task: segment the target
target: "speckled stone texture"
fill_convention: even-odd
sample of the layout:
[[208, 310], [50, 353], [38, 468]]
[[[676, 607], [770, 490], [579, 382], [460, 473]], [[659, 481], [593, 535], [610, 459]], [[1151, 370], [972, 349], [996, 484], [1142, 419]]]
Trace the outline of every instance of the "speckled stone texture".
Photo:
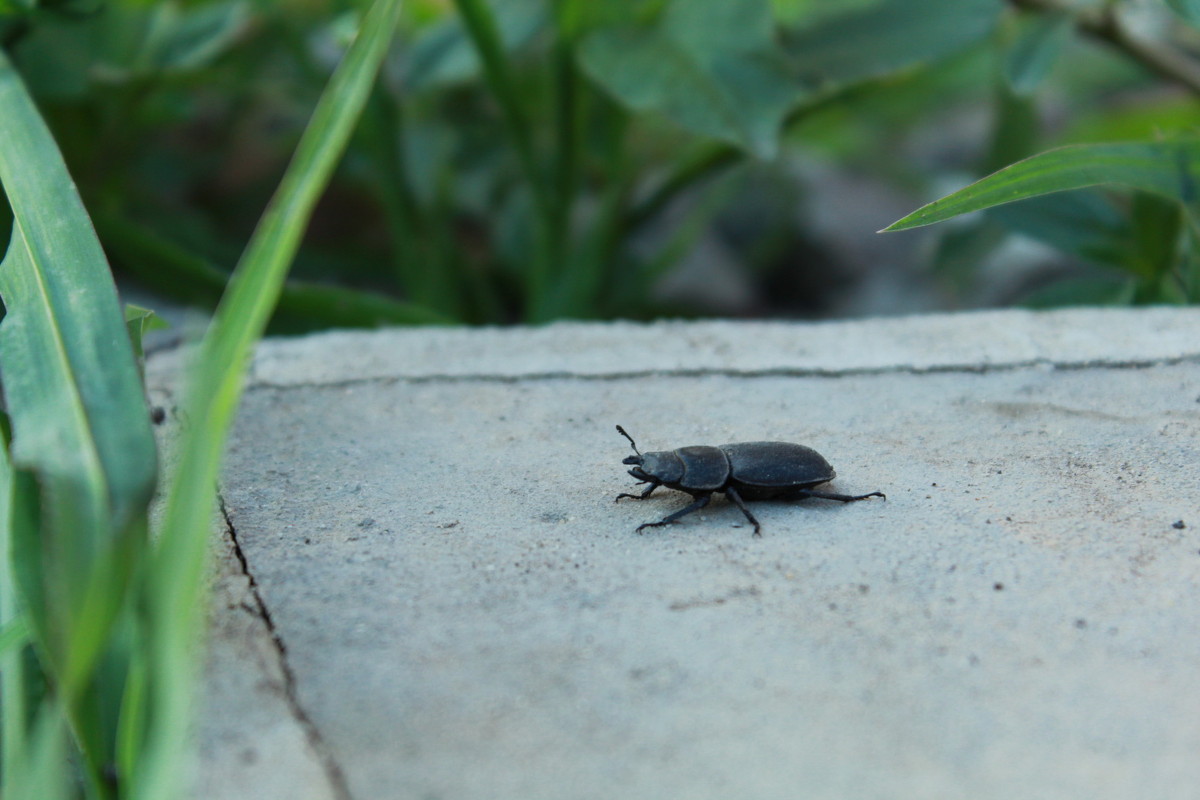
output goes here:
[[[1156, 309], [1035, 313], [1012, 311], [808, 325], [776, 323], [567, 324], [536, 329], [420, 330], [328, 334], [260, 346], [221, 487], [228, 520], [223, 574], [245, 602], [219, 594], [199, 751], [204, 797], [455, 798], [1188, 798], [1200, 781], [1200, 694], [1194, 689], [1200, 637], [1200, 310]], [[794, 440], [817, 448], [838, 470], [834, 492], [886, 491], [887, 501], [754, 503], [764, 536], [756, 540], [739, 511], [721, 498], [675, 525], [634, 534], [634, 527], [686, 505], [687, 496], [661, 489], [646, 501], [612, 501], [630, 486], [620, 422], [645, 450], [749, 440]], [[178, 352], [154, 358], [149, 372], [163, 402], [171, 402]]]

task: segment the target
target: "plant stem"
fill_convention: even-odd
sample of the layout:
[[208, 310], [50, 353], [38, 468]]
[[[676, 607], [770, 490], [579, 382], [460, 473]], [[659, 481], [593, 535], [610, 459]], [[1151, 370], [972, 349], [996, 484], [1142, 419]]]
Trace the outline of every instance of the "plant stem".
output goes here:
[[365, 139], [379, 173], [372, 187], [376, 192], [386, 214], [393, 253], [393, 260], [399, 288], [411, 298], [428, 301], [420, 281], [419, 264], [415, 247], [416, 231], [424, 229], [419, 208], [413, 199], [403, 162], [398, 152], [400, 133], [399, 114], [394, 103], [377, 83], [360, 120], [360, 135]]
[[387, 217], [398, 284], [406, 299], [456, 319], [464, 319], [463, 299], [459, 284], [461, 275], [444, 253], [436, 250], [434, 228], [445, 224], [445, 218], [434, 219], [421, 204], [414, 190], [404, 151], [405, 122], [400, 101], [387, 95], [381, 86], [376, 85], [359, 127], [374, 156], [380, 175], [372, 183]]
[[484, 77], [499, 103], [504, 121], [517, 152], [519, 162], [532, 196], [537, 218], [535, 235], [538, 242], [527, 272], [526, 291], [527, 313], [536, 321], [546, 318], [550, 312], [547, 303], [548, 278], [554, 256], [553, 232], [555, 215], [554, 202], [538, 170], [534, 152], [532, 131], [519, 98], [493, 15], [484, 0], [454, 0], [483, 66]]
[[[578, 113], [578, 81], [573, 62], [573, 54], [570, 43], [560, 37], [554, 45], [553, 91], [556, 131], [557, 135], [554, 182], [554, 205], [549, 231], [550, 257], [560, 270], [568, 269], [567, 254], [573, 203], [576, 191], [579, 158]], [[569, 313], [575, 309], [566, 309]]]
[[1123, 23], [1116, 7], [1110, 4], [1097, 8], [1085, 8], [1075, 12], [1070, 5], [1057, 0], [1008, 0], [1014, 7], [1038, 14], [1063, 13], [1072, 14], [1078, 30], [1122, 52], [1155, 74], [1183, 86], [1195, 95], [1200, 95], [1200, 64], [1179, 50], [1164, 42], [1146, 40], [1132, 33]]
[[627, 229], [634, 232], [664, 209], [674, 198], [693, 185], [722, 171], [742, 161], [744, 153], [730, 144], [704, 144], [699, 151], [684, 159], [664, 181], [630, 211], [625, 223]]

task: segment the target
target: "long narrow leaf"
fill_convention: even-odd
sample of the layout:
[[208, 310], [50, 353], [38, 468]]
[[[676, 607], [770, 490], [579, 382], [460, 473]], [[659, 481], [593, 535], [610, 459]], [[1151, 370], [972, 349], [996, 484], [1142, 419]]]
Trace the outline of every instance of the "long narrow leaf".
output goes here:
[[71, 787], [69, 770], [65, 767], [68, 738], [62, 718], [52, 703], [45, 702], [33, 717], [29, 735], [24, 744], [21, 760], [7, 763], [4, 778], [4, 798], [36, 798], [40, 800], [65, 800], [76, 796]]
[[0, 797], [14, 796], [14, 774], [27, 760], [25, 756], [28, 734], [26, 722], [28, 713], [23, 660], [23, 650], [30, 637], [27, 620], [18, 608], [11, 554], [13, 471], [9, 458], [6, 435], [0, 442], [0, 628], [3, 632], [0, 636]]
[[376, 0], [364, 18], [358, 35], [322, 96], [285, 175], [250, 242], [204, 341], [192, 374], [186, 408], [192, 426], [184, 434], [164, 510], [154, 576], [157, 588], [153, 636], [154, 745], [156, 752], [141, 761], [146, 769], [136, 777], [137, 797], [156, 798], [173, 796], [174, 769], [186, 740], [190, 691], [196, 667], [194, 638], [202, 626], [205, 609], [204, 596], [205, 554], [214, 508], [213, 490], [218, 474], [224, 443], [239, 403], [246, 364], [270, 317], [314, 206], [340, 156], [362, 110], [398, 19], [400, 0]]
[[[162, 296], [183, 298], [195, 303], [211, 302], [215, 305], [225, 287], [228, 275], [203, 258], [172, 241], [115, 215], [101, 213], [94, 218], [116, 265]], [[283, 286], [272, 325], [292, 332], [298, 328], [305, 331], [316, 328], [391, 325], [444, 324], [451, 321], [448, 317], [413, 303], [399, 301], [371, 292], [336, 286], [290, 280]]]
[[0, 363], [13, 426], [13, 463], [77, 481], [95, 494], [93, 512], [119, 529], [144, 508], [154, 486], [156, 468], [154, 444], [131, 347], [127, 339], [122, 315], [105, 257], [57, 147], [11, 63], [0, 50], [0, 179], [14, 214], [13, 237], [0, 276], [0, 290], [8, 313], [0, 328]]
[[1200, 138], [1165, 142], [1075, 145], [1053, 149], [1018, 162], [921, 208], [886, 228], [885, 232], [904, 230], [943, 221], [962, 214], [1045, 194], [1094, 186], [1115, 185], [1141, 190], [1187, 204], [1195, 203], [1200, 185]]
[[0, 659], [24, 646], [29, 642], [29, 635], [28, 627], [24, 619], [17, 618], [12, 620], [0, 627]]
[[105, 700], [112, 692], [95, 670], [103, 654], [116, 657], [108, 636], [128, 593], [137, 544], [145, 533], [144, 514], [156, 481], [156, 452], [137, 367], [107, 263], [57, 146], [13, 66], [0, 51], [0, 180], [14, 216], [11, 238], [0, 272], [0, 292], [7, 312], [0, 326], [0, 368], [12, 431], [11, 450], [13, 515], [6, 515], [8, 546], [4, 553], [35, 648], [54, 688], [53, 700], [38, 711], [56, 731], [68, 722], [79, 754], [85, 783], [97, 792], [112, 751]]

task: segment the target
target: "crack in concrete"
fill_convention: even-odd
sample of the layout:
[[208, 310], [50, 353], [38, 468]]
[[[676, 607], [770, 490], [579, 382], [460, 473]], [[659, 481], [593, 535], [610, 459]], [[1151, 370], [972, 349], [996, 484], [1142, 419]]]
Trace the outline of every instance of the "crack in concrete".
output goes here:
[[688, 378], [721, 377], [752, 379], [761, 378], [831, 378], [892, 375], [985, 374], [1035, 369], [1078, 371], [1091, 369], [1114, 370], [1140, 370], [1200, 362], [1200, 353], [1151, 359], [1118, 361], [1101, 360], [1059, 361], [1044, 359], [976, 364], [895, 365], [838, 369], [781, 367], [752, 370], [717, 368], [631, 370], [622, 372], [582, 373], [563, 371], [534, 372], [514, 374], [483, 373], [386, 376], [380, 375], [338, 380], [291, 382], [253, 381], [246, 386], [246, 391], [316, 388], [348, 388], [367, 385], [450, 383], [510, 383], [564, 380], [595, 381], [616, 381], [651, 378]]
[[278, 656], [280, 670], [283, 676], [285, 701], [293, 717], [303, 730], [307, 741], [315, 754], [337, 800], [353, 800], [344, 771], [337, 761], [316, 724], [299, 702], [296, 677], [288, 659], [287, 647], [266, 605], [238, 538], [222, 494], [218, 492], [219, 508], [231, 541], [233, 551], [242, 572], [248, 582], [253, 607], [244, 607], [246, 611], [260, 618], [266, 627]]

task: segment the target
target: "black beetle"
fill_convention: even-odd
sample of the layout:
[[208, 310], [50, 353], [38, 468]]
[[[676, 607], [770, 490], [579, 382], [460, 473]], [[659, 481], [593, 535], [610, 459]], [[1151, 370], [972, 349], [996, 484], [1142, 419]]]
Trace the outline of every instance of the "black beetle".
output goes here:
[[722, 492], [738, 506], [754, 527], [754, 536], [760, 536], [760, 525], [743, 500], [817, 498], [850, 502], [876, 497], [887, 498], [879, 491], [857, 496], [817, 491], [811, 487], [833, 480], [837, 474], [823, 456], [807, 446], [783, 442], [755, 442], [708, 446], [689, 446], [670, 451], [639, 453], [633, 438], [618, 424], [615, 429], [631, 442], [636, 455], [626, 457], [622, 463], [635, 466], [628, 473], [642, 483], [651, 484], [640, 495], [620, 493], [615, 500], [623, 498], [645, 499], [660, 485], [689, 493], [695, 498], [694, 503], [655, 522], [644, 523], [635, 530], [640, 533], [644, 528], [667, 525], [706, 506], [714, 492]]

